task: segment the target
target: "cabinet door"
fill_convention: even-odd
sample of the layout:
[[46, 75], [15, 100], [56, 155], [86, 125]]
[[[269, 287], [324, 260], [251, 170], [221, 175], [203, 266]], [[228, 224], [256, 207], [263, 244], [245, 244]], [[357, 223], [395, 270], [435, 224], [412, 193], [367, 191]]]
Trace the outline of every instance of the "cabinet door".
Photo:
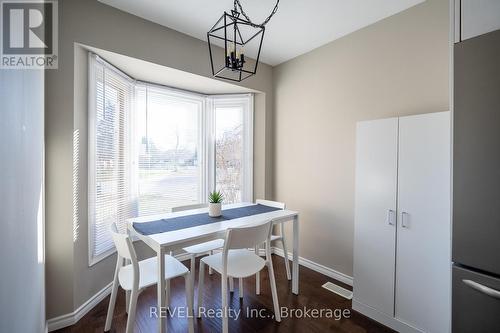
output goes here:
[[425, 332], [450, 332], [450, 267], [451, 263], [450, 246], [450, 179], [451, 147], [450, 112], [435, 113], [400, 118], [399, 127], [398, 206], [397, 254], [396, 263], [395, 314], [398, 319]]
[[477, 36], [500, 29], [500, 0], [461, 0], [461, 40], [465, 40]]
[[354, 299], [359, 302], [372, 307], [390, 316], [394, 316], [394, 278], [396, 218], [397, 146], [397, 136], [398, 118], [359, 122], [357, 128], [356, 175], [355, 218], [354, 262]]

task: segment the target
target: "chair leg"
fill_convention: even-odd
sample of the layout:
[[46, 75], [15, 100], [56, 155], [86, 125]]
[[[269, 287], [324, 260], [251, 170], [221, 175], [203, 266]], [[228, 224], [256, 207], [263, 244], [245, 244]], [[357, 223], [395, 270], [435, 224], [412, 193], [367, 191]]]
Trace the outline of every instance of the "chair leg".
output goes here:
[[[131, 292], [130, 290], [126, 290], [125, 293], [125, 310], [127, 314], [129, 313], [129, 309], [130, 301]], [[128, 259], [126, 259], [125, 262], [126, 265], [131, 264], [131, 261]]]
[[[195, 277], [195, 271], [196, 255], [194, 254], [191, 255], [190, 264], [190, 276], [191, 278], [190, 285], [192, 292], [192, 297], [194, 301], [194, 295]], [[192, 305], [191, 309], [193, 312], [194, 314], [194, 308]]]
[[227, 333], [229, 332], [228, 327], [228, 298], [227, 281], [227, 277], [225, 274], [221, 276], [221, 283], [222, 303], [222, 314], [223, 328], [222, 333]]
[[281, 322], [280, 311], [279, 303], [277, 294], [277, 290], [272, 262], [268, 261], [266, 265], [267, 265], [269, 276], [271, 290], [275, 315], [275, 319], [277, 322]]
[[118, 258], [117, 262], [117, 266], [115, 271], [112, 289], [110, 300], [108, 307], [108, 309], [105, 326], [104, 331], [107, 331], [106, 332], [110, 330], [113, 317], [114, 310], [117, 296], [119, 282], [118, 279], [118, 272], [121, 265], [120, 261], [123, 259], [119, 258]]
[[[260, 272], [257, 272], [256, 275], [256, 294], [259, 295], [260, 295]], [[258, 255], [259, 255], [260, 250], [260, 246], [255, 246], [255, 254]]]
[[126, 329], [126, 333], [133, 333], [134, 331], [135, 320], [138, 291], [136, 290], [132, 290], [130, 298], [130, 304], [128, 316]]
[[200, 308], [202, 307], [203, 294], [204, 282], [204, 277], [205, 263], [202, 261], [200, 261], [199, 273], [198, 290], [198, 295], [197, 302], [198, 312], [197, 314], [198, 318], [201, 318], [201, 312]]
[[127, 290], [125, 292], [125, 310], [127, 314], [129, 314], [129, 310], [130, 302], [131, 291]]
[[[213, 274], [213, 270], [212, 267], [209, 266], [209, 275], [212, 275]], [[213, 255], [214, 253], [214, 252], [212, 249], [209, 253], [211, 254], [209, 255]]]
[[243, 296], [243, 279], [241, 278], [239, 278], [239, 296], [242, 300]]
[[187, 310], [188, 328], [189, 333], [194, 333], [194, 329], [193, 314], [192, 316], [193, 310], [193, 303], [194, 303], [193, 299], [194, 291], [192, 288], [192, 276], [194, 273], [189, 272], [191, 273], [186, 274], [185, 277], [186, 300]]
[[232, 294], [234, 291], [234, 281], [233, 277], [229, 277], [229, 290]]
[[289, 261], [288, 256], [288, 252], [286, 242], [283, 236], [282, 236], [281, 240], [284, 253], [284, 258], [286, 273], [287, 278], [290, 282], [291, 278], [291, 274]]

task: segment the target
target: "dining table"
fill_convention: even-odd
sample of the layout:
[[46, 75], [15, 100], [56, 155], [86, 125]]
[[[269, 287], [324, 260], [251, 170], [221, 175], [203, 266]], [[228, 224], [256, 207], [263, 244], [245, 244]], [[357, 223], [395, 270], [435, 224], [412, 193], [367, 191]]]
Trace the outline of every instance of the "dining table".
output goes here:
[[[158, 258], [157, 263], [158, 282], [157, 287], [158, 310], [166, 308], [166, 292], [165, 269], [168, 270], [163, 259], [166, 254], [190, 245], [224, 237], [226, 232], [230, 228], [235, 228], [271, 220], [274, 225], [291, 222], [293, 231], [292, 286], [292, 294], [299, 295], [299, 215], [297, 211], [282, 209], [264, 212], [253, 209], [256, 204], [244, 202], [224, 205], [222, 207], [222, 217], [211, 219], [207, 217], [203, 223], [185, 223], [181, 225], [177, 223], [180, 219], [189, 222], [192, 216], [192, 221], [203, 219], [203, 214], [208, 214], [208, 207], [133, 218], [127, 220], [127, 230], [133, 239], [140, 239], [155, 252]], [[249, 210], [255, 214], [244, 216], [232, 216], [226, 219], [224, 218], [226, 210], [228, 216], [239, 208]], [[163, 333], [167, 331], [165, 316], [158, 316], [158, 332]]]

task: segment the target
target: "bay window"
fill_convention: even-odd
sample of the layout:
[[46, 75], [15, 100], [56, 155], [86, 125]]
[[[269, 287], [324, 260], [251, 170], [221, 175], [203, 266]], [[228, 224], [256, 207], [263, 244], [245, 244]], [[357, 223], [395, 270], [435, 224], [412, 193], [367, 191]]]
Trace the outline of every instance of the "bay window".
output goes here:
[[127, 76], [96, 55], [89, 54], [89, 128], [88, 132], [89, 150], [88, 160], [89, 212], [89, 265], [93, 264], [115, 251], [109, 232], [109, 227], [114, 221], [124, 232], [127, 218], [167, 213], [175, 206], [207, 202], [208, 193], [215, 189], [220, 190], [225, 198], [225, 203], [252, 201], [253, 131], [253, 95], [247, 94], [210, 96], [137, 81]]

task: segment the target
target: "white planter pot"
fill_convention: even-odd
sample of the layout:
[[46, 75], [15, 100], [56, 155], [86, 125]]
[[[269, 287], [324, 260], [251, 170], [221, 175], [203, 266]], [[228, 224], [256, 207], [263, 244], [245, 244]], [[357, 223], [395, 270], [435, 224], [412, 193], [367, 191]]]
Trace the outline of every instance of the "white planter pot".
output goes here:
[[209, 203], [209, 216], [212, 217], [217, 217], [221, 216], [221, 203]]

